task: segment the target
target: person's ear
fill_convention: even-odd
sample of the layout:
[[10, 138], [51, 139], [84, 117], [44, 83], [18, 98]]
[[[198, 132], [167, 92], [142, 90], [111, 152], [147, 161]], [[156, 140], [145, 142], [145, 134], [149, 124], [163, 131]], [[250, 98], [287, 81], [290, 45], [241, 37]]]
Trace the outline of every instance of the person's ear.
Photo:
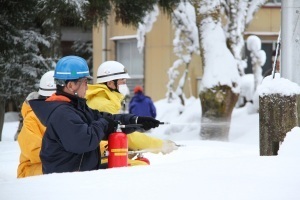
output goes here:
[[73, 82], [71, 81], [69, 81], [66, 86], [69, 91], [73, 92]]

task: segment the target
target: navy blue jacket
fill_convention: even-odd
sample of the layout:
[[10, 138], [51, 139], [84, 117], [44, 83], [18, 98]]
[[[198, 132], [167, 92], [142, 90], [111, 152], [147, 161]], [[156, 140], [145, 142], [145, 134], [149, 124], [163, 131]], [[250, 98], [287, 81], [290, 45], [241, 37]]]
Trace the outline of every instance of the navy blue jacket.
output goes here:
[[150, 97], [146, 96], [141, 92], [137, 92], [132, 98], [129, 104], [129, 113], [134, 114], [138, 116], [147, 116], [155, 118], [156, 116], [156, 109], [153, 102]]
[[[42, 169], [44, 174], [65, 172], [82, 171], [94, 170], [98, 169], [101, 161], [99, 144], [102, 139], [107, 139], [108, 134], [107, 131], [108, 122], [102, 116], [109, 117], [115, 120], [119, 121], [123, 124], [129, 124], [135, 121], [136, 116], [128, 114], [111, 115], [111, 114], [90, 109], [86, 104], [85, 99], [72, 96], [64, 93], [61, 93], [55, 97], [67, 96], [71, 100], [70, 102], [59, 100], [52, 101], [36, 100], [29, 101], [30, 105], [35, 113], [42, 123], [47, 127], [42, 142], [40, 156], [42, 163]], [[136, 130], [133, 129], [127, 130], [127, 134]]]

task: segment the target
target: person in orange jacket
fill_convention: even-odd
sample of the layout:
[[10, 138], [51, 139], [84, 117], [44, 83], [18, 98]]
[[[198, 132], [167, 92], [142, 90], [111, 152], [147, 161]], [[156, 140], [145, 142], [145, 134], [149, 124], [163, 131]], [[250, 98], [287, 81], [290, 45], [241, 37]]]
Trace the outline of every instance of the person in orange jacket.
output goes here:
[[[128, 88], [126, 84], [126, 79], [130, 78], [124, 66], [120, 63], [116, 61], [106, 61], [99, 66], [97, 73], [97, 84], [88, 85], [88, 89], [86, 93], [87, 105], [91, 108], [97, 110], [101, 112], [108, 112], [114, 114], [120, 113], [122, 106], [121, 104], [125, 96], [122, 93], [128, 92]], [[128, 146], [130, 151], [146, 150], [150, 152], [167, 154], [173, 151], [178, 149], [178, 147], [173, 141], [167, 140], [163, 140], [158, 138], [152, 137], [144, 133], [136, 131], [127, 135], [128, 141]], [[137, 165], [148, 165], [145, 162], [137, 160], [129, 159], [128, 163], [132, 166]], [[101, 149], [101, 154], [104, 154], [105, 148], [107, 144], [107, 141], [103, 141], [100, 143]]]
[[42, 125], [40, 121], [34, 113], [31, 108], [28, 102], [30, 100], [40, 98], [38, 99], [46, 98], [52, 95], [56, 91], [56, 87], [53, 76], [55, 71], [47, 71], [42, 77], [40, 81], [39, 87], [39, 91], [30, 93], [22, 105], [21, 113], [24, 120], [22, 128], [18, 136], [17, 140], [21, 150], [18, 168], [17, 171], [17, 177], [22, 178], [30, 176], [40, 175], [44, 173], [42, 173], [42, 165], [41, 160], [39, 155], [42, 143], [42, 138], [46, 129], [46, 127]]

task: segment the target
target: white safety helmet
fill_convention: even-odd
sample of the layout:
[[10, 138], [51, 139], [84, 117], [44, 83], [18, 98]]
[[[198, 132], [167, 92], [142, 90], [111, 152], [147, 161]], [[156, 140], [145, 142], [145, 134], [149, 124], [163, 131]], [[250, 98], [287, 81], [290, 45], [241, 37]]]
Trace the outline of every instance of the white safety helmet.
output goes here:
[[112, 80], [125, 79], [123, 78], [127, 79], [130, 78], [125, 67], [120, 63], [116, 61], [106, 61], [99, 66], [97, 73], [97, 83], [104, 83]]
[[47, 71], [42, 77], [40, 81], [39, 88], [39, 92], [38, 90], [39, 95], [45, 96], [48, 97], [55, 93], [56, 89], [56, 85], [54, 81], [54, 71]]

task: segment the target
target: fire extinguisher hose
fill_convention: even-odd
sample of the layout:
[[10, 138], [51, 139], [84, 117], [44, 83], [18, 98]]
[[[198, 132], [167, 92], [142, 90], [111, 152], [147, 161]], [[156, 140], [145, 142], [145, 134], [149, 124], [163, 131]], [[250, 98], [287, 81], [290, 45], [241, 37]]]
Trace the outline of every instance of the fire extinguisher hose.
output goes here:
[[[149, 149], [137, 150], [133, 151], [135, 150], [129, 151], [128, 150], [128, 154], [134, 154], [143, 153], [147, 153], [156, 152], [160, 150], [161, 149], [158, 148], [154, 149]], [[178, 147], [185, 147], [185, 145], [177, 144], [175, 145]]]

